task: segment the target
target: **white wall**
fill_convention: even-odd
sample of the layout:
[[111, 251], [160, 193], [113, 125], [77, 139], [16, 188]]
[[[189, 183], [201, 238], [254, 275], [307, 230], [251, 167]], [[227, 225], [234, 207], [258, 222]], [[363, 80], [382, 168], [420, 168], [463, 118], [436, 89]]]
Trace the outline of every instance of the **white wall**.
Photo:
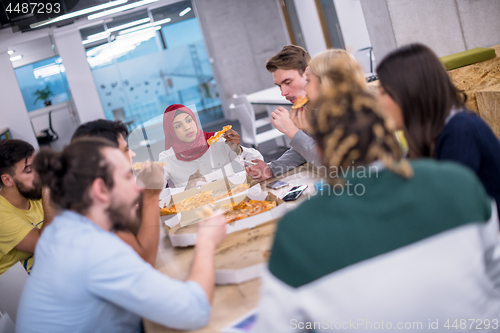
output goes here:
[[360, 0], [333, 0], [344, 39], [346, 50], [353, 53], [362, 48], [371, 46], [371, 43], [367, 27]]
[[84, 47], [81, 40], [81, 36], [78, 29], [54, 32], [54, 39], [58, 52], [62, 59], [65, 70], [66, 76], [80, 122], [83, 123], [104, 117], [104, 113], [89, 65], [88, 65]]
[[333, 0], [339, 21], [345, 45], [347, 51], [354, 55], [361, 64], [365, 71], [365, 72], [369, 72], [370, 67], [369, 58], [369, 52], [362, 52], [356, 53], [357, 50], [372, 46], [370, 39], [360, 0]]
[[500, 44], [500, 22], [499, 18], [500, 0], [418, 0], [361, 0], [362, 7], [366, 14], [367, 24], [373, 43], [375, 54], [380, 59], [396, 48], [411, 43], [422, 43], [427, 45], [439, 56], [444, 56], [476, 47], [489, 47]]
[[20, 90], [17, 81], [10, 57], [7, 53], [7, 47], [3, 45], [0, 45], [0, 71], [1, 75], [0, 82], [0, 128], [7, 127], [9, 128], [14, 139], [20, 139], [29, 142], [38, 150], [38, 144], [32, 128], [25, 104]]
[[327, 49], [325, 41], [316, 6], [314, 0], [294, 0], [295, 6], [302, 32], [308, 53], [313, 57], [314, 55]]

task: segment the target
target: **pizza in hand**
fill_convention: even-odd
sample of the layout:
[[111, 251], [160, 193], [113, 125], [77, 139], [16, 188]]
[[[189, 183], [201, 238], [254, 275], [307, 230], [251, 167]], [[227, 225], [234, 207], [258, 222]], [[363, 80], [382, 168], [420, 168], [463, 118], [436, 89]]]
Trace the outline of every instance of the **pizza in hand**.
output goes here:
[[309, 100], [308, 100], [307, 96], [302, 96], [298, 97], [294, 104], [293, 103], [292, 109], [299, 109], [305, 105]]
[[216, 142], [222, 137], [224, 133], [231, 129], [233, 127], [230, 125], [226, 125], [228, 126], [224, 126], [222, 130], [217, 132], [216, 134], [208, 139], [207, 138], [207, 142], [210, 146]]

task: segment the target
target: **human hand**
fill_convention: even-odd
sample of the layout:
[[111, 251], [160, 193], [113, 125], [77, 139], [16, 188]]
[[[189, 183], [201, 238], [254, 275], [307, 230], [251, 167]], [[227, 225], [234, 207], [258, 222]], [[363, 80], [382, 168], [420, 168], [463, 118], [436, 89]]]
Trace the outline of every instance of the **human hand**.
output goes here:
[[199, 168], [196, 172], [189, 177], [188, 182], [185, 188], [186, 190], [192, 188], [196, 187], [196, 185], [198, 181], [202, 181], [207, 182], [205, 177], [201, 174]]
[[309, 133], [311, 133], [311, 127], [307, 119], [306, 112], [307, 112], [305, 108], [303, 107], [299, 109], [293, 109], [290, 113], [290, 117], [294, 123], [299, 129]]
[[231, 129], [222, 134], [225, 139], [226, 143], [232, 143], [239, 144], [240, 140], [240, 136], [235, 130]]
[[136, 179], [136, 182], [139, 187], [149, 190], [154, 190], [160, 192], [165, 187], [164, 180], [164, 171], [163, 166], [159, 163], [151, 162], [147, 161], [142, 164], [141, 169], [137, 173], [138, 175]]
[[213, 244], [214, 248], [222, 242], [226, 235], [226, 226], [227, 220], [222, 210], [217, 210], [212, 213], [211, 217], [203, 221], [198, 223], [197, 240], [197, 247], [201, 244]]
[[295, 134], [299, 129], [294, 123], [290, 116], [290, 112], [283, 107], [279, 107], [271, 113], [271, 123], [281, 132], [287, 136], [292, 139]]
[[228, 144], [230, 148], [238, 154], [241, 152], [239, 144], [240, 142], [240, 136], [235, 130], [231, 129], [227, 131], [223, 134], [223, 136], [226, 144]]
[[272, 172], [270, 168], [264, 161], [257, 159], [251, 161], [256, 164], [255, 165], [246, 167], [245, 169], [249, 176], [256, 180], [261, 181], [271, 178], [273, 176]]

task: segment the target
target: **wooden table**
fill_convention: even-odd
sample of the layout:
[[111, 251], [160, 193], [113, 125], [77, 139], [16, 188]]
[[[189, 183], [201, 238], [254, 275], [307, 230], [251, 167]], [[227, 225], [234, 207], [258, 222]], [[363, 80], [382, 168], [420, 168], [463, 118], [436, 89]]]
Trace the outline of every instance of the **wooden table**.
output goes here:
[[[236, 285], [216, 286], [214, 293], [212, 312], [211, 318], [207, 326], [195, 332], [204, 333], [217, 333], [224, 327], [253, 309], [257, 307], [260, 295], [261, 279], [255, 279]], [[216, 267], [222, 267], [230, 263], [234, 264], [235, 260], [254, 262], [261, 260], [265, 260], [262, 252], [270, 248], [278, 220], [273, 220], [251, 229], [242, 230], [228, 235], [216, 251]], [[173, 247], [169, 239], [165, 228], [162, 228], [161, 240], [155, 267], [163, 273], [177, 279], [186, 280], [194, 257], [194, 247], [180, 248]], [[262, 188], [268, 190], [264, 185], [278, 179], [288, 182], [290, 186], [275, 190], [269, 190], [280, 198], [294, 186], [307, 184], [309, 186], [298, 201], [286, 203], [290, 210], [295, 208], [310, 195], [315, 194], [314, 182], [321, 179], [312, 166], [306, 164], [283, 175], [261, 183]], [[177, 330], [170, 329], [152, 322], [145, 320], [144, 325], [147, 333], [181, 332]], [[241, 258], [242, 253], [250, 252], [255, 254]]]

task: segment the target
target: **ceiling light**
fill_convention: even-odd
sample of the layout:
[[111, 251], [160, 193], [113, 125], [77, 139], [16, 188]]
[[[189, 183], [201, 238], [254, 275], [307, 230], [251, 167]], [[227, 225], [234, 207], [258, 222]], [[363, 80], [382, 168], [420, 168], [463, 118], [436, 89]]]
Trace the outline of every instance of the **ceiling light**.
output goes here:
[[119, 35], [123, 35], [128, 33], [140, 30], [152, 27], [152, 25], [150, 24], [144, 24], [146, 25], [142, 25], [128, 29], [124, 30], [118, 32]]
[[88, 39], [84, 41], [82, 41], [83, 46], [84, 45], [97, 41], [105, 39], [107, 39], [108, 35], [104, 36], [103, 36], [99, 38]]
[[191, 11], [191, 7], [187, 7], [187, 8], [180, 12], [179, 15], [180, 16], [182, 17], [183, 16], [189, 12]]
[[153, 27], [149, 24], [141, 26], [125, 30], [119, 32], [119, 36], [116, 38], [119, 38], [123, 36], [123, 35], [130, 34], [130, 33], [138, 31], [139, 32], [145, 32], [142, 30], [153, 31], [158, 30], [162, 28], [160, 27], [154, 27], [154, 30], [152, 29]]
[[141, 1], [140, 1], [123, 6], [109, 10], [94, 14], [87, 16], [88, 20], [90, 20], [102, 17], [116, 13], [130, 9], [134, 8], [151, 3], [158, 1], [159, 0], [143, 0]]
[[24, 56], [22, 55], [17, 55], [19, 56], [10, 57], [10, 61], [13, 61], [11, 62], [19, 60]]
[[102, 32], [87, 36], [87, 40], [97, 40], [105, 38], [108, 36], [109, 36], [110, 32], [108, 31], [104, 31]]
[[152, 24], [156, 25], [160, 25], [165, 23], [169, 23], [171, 20], [171, 18], [167, 18], [159, 21], [157, 21]]
[[108, 32], [112, 32], [124, 29], [130, 27], [140, 24], [150, 22], [150, 21], [149, 17], [146, 18], [138, 20], [128, 23], [118, 26], [110, 28], [107, 29]]
[[11, 55], [16, 51], [14, 50], [8, 50], [7, 54], [8, 53], [10, 55]]
[[56, 18], [42, 21], [40, 22], [34, 23], [30, 25], [31, 28], [35, 28], [67, 19], [90, 13], [111, 7], [123, 4], [129, 0], [117, 0], [92, 7], [71, 13], [62, 15]]
[[65, 72], [65, 70], [64, 66], [60, 65], [53, 64], [49, 64], [49, 65], [42, 66], [35, 69], [34, 69], [33, 73], [36, 79], [37, 78], [42, 78], [58, 74], [64, 72]]
[[[87, 36], [86, 40], [81, 43], [85, 45], [94, 41], [101, 40], [107, 38], [110, 34], [112, 32], [124, 29], [136, 25], [150, 21], [149, 17], [147, 18], [146, 18], [127, 23], [122, 25], [110, 28], [105, 31], [91, 35]], [[146, 25], [150, 27], [150, 24]]]

